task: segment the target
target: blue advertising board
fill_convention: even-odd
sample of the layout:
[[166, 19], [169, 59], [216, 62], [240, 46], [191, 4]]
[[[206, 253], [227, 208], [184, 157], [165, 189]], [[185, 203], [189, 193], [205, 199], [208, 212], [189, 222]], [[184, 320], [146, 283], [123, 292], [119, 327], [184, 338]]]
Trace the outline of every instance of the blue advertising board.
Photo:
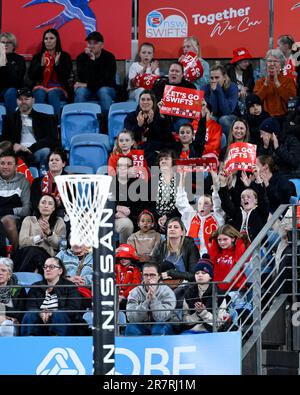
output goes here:
[[[117, 374], [126, 375], [208, 375], [212, 374], [233, 375], [241, 375], [241, 332], [230, 332], [228, 333], [221, 333], [190, 335], [134, 337], [119, 337], [115, 339], [116, 348], [115, 353], [115, 369]], [[93, 371], [92, 360], [92, 337], [0, 337], [1, 356], [0, 363], [0, 375], [91, 375]]]

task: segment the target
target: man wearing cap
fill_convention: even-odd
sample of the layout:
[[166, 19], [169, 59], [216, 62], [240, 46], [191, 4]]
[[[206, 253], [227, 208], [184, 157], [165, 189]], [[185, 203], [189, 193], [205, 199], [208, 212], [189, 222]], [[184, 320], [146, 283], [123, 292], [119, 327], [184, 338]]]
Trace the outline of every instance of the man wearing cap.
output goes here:
[[252, 65], [248, 59], [253, 59], [249, 52], [246, 48], [238, 48], [233, 51], [233, 57], [227, 70], [228, 76], [230, 77], [231, 81], [236, 83], [238, 87], [239, 91], [239, 105], [241, 114], [243, 115], [245, 111], [245, 97], [247, 96], [248, 92], [252, 92], [254, 87], [254, 77]]
[[103, 48], [104, 44], [104, 37], [97, 31], [90, 33], [86, 39], [87, 45], [83, 53], [78, 56], [76, 61], [77, 65], [77, 81], [74, 86], [75, 94], [74, 102], [86, 102], [94, 96], [98, 99], [101, 109], [102, 114], [107, 118], [108, 114], [109, 108], [116, 96], [116, 60], [114, 55]]
[[[196, 284], [190, 285], [186, 288], [184, 295], [183, 308], [183, 321], [188, 325], [189, 329], [182, 333], [189, 333], [212, 332], [213, 326], [213, 311], [212, 286], [211, 282], [213, 279], [213, 264], [208, 255], [204, 254], [202, 259], [199, 260], [194, 269], [195, 280]], [[216, 300], [218, 308], [216, 320], [216, 327], [218, 328], [227, 321], [230, 317], [226, 310], [226, 299], [220, 294], [220, 290], [217, 290], [218, 294], [217, 300]]]
[[57, 124], [54, 116], [36, 111], [33, 108], [34, 100], [32, 91], [27, 88], [23, 88], [17, 91], [17, 104], [18, 108], [15, 112], [4, 117], [2, 140], [7, 140], [11, 141], [13, 145], [13, 149], [16, 154], [24, 159], [27, 165], [38, 165], [48, 167], [47, 158], [51, 149], [55, 147], [58, 143], [58, 137]]
[[287, 133], [285, 136], [281, 130], [280, 125], [276, 118], [270, 117], [263, 121], [259, 127], [260, 131], [261, 142], [257, 149], [257, 156], [264, 155], [272, 156], [275, 163], [279, 169], [279, 172], [289, 178], [296, 177], [300, 177], [300, 143], [297, 137], [291, 133]]

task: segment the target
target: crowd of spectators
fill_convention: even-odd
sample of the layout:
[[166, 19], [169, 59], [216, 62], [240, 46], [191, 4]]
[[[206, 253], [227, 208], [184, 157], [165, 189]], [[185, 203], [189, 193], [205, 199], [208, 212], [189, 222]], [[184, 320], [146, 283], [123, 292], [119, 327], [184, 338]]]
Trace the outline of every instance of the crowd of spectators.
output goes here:
[[[115, 200], [116, 272], [119, 305], [126, 328], [125, 335], [196, 333], [212, 330], [212, 281], [222, 282], [280, 204], [287, 203], [296, 192], [289, 178], [300, 178], [299, 104], [299, 67], [287, 68], [293, 60], [293, 39], [289, 36], [280, 36], [277, 48], [266, 52], [265, 67], [260, 78], [254, 76], [251, 53], [245, 48], [233, 49], [233, 57], [229, 64], [217, 62], [211, 66], [202, 58], [199, 42], [194, 36], [184, 39], [180, 58], [172, 60], [167, 75], [162, 75], [153, 44], [141, 43], [137, 61], [132, 63], [126, 81], [129, 100], [136, 100], [137, 109], [127, 114], [108, 161], [108, 172], [113, 178], [111, 199]], [[0, 82], [0, 96], [6, 107], [0, 145], [0, 252], [0, 303], [4, 310], [0, 323], [0, 334], [16, 334], [15, 321], [27, 324], [19, 330], [21, 335], [67, 335], [73, 333], [68, 323], [80, 321], [81, 297], [92, 284], [93, 258], [88, 246], [73, 245], [65, 247], [62, 241], [68, 240], [70, 229], [69, 222], [55, 182], [55, 176], [64, 174], [68, 158], [60, 143], [59, 130], [60, 113], [64, 103], [98, 100], [102, 111], [102, 131], [107, 131], [107, 121], [110, 105], [117, 100], [116, 63], [114, 55], [104, 49], [104, 37], [98, 32], [89, 33], [86, 49], [77, 57], [75, 75], [70, 55], [62, 49], [61, 39], [57, 30], [49, 29], [44, 32], [40, 51], [31, 59], [27, 77], [24, 58], [16, 53], [17, 43], [13, 33], [1, 33]], [[201, 118], [193, 121], [189, 118], [161, 114], [165, 85], [202, 90]], [[257, 161], [251, 172], [237, 171], [227, 174], [226, 169], [230, 145], [237, 142], [256, 144]], [[219, 168], [204, 172], [202, 177], [177, 171], [176, 160], [215, 157]], [[16, 281], [13, 272], [39, 272], [44, 278], [27, 294], [15, 289]], [[230, 285], [219, 284], [217, 327], [221, 327], [229, 319], [228, 308], [232, 302], [221, 296]], [[192, 52], [198, 58], [200, 74], [193, 78], [185, 74], [183, 63], [185, 55]], [[243, 299], [248, 279], [243, 273], [233, 288], [239, 299]], [[40, 113], [32, 108], [35, 103], [50, 103], [54, 109], [54, 116]], [[136, 150], [144, 152], [143, 166], [135, 164]], [[139, 82], [145, 74], [152, 82], [145, 90]], [[29, 170], [32, 166], [40, 169], [40, 177], [33, 178]], [[23, 309], [26, 314], [10, 315], [11, 307]], [[11, 259], [5, 257], [8, 245]]]

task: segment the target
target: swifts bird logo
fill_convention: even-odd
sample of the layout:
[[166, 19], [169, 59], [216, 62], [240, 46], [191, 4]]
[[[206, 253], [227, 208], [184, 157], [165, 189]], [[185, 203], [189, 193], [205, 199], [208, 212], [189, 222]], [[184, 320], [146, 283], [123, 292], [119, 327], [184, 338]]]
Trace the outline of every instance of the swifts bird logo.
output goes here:
[[294, 10], [298, 8], [299, 6], [300, 8], [300, 2], [296, 3], [293, 7], [292, 5], [291, 10]]
[[70, 21], [75, 19], [79, 19], [83, 24], [85, 28], [87, 35], [96, 30], [96, 18], [94, 13], [88, 5], [90, 0], [32, 0], [23, 6], [23, 8], [28, 7], [39, 4], [46, 3], [52, 3], [64, 6], [64, 10], [60, 14], [53, 18], [35, 27], [39, 28], [50, 25], [53, 25], [53, 28], [58, 29]]

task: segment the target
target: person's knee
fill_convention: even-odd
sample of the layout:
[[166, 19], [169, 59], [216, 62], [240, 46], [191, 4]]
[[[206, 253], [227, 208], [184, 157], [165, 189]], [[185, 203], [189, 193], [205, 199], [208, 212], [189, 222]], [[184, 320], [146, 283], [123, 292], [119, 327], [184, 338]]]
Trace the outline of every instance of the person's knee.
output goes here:
[[12, 231], [17, 230], [16, 221], [12, 216], [8, 215], [2, 217], [1, 221], [3, 225], [5, 230], [8, 231]]

